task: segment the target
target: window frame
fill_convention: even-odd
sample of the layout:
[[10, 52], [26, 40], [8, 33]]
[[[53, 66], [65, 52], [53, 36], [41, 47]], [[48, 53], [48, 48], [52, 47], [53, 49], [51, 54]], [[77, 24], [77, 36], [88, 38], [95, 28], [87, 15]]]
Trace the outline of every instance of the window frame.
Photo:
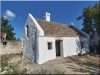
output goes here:
[[52, 50], [52, 42], [48, 42], [47, 44], [48, 50]]

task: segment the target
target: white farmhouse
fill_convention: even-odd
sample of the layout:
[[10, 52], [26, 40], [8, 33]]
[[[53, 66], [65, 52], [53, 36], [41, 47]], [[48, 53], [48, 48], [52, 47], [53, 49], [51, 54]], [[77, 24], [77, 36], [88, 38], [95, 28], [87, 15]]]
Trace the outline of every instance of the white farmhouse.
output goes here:
[[51, 22], [50, 19], [50, 13], [48, 13], [46, 12], [45, 18], [46, 18], [45, 20], [41, 20], [35, 19], [30, 13], [28, 16], [25, 26], [24, 30], [23, 43], [23, 55], [28, 58], [32, 60], [32, 61], [36, 63], [41, 64], [47, 61], [51, 60], [56, 59], [57, 56], [67, 57], [68, 56], [80, 54], [87, 53], [89, 49], [88, 40], [89, 40], [89, 36], [84, 32], [80, 30], [74, 26], [72, 25], [68, 25], [59, 23]]

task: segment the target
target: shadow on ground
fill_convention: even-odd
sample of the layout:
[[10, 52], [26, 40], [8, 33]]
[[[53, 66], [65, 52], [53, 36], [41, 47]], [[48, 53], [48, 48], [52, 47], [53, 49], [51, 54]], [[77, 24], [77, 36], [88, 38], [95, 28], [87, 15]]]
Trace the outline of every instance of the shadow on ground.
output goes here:
[[[91, 74], [99, 74], [100, 72], [99, 73], [100, 69], [100, 64], [99, 60], [100, 62], [99, 57], [100, 57], [98, 54], [98, 61], [93, 60], [94, 57], [97, 57], [95, 55], [93, 58], [89, 59], [91, 58], [88, 58], [92, 56], [77, 56], [65, 58], [68, 60], [65, 62], [70, 63], [74, 63], [79, 66], [82, 68], [80, 68], [74, 67], [73, 65], [69, 65], [68, 69], [69, 68], [70, 68], [75, 72], [84, 72], [82, 73], [89, 72]], [[94, 62], [95, 62], [95, 63], [94, 64]]]

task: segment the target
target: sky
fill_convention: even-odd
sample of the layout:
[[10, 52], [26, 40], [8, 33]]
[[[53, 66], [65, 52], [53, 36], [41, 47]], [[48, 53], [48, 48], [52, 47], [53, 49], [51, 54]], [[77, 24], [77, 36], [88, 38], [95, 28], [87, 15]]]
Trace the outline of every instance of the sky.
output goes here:
[[51, 14], [51, 22], [55, 22], [67, 24], [73, 24], [80, 29], [83, 27], [82, 22], [82, 20], [78, 21], [77, 18], [78, 16], [82, 15], [83, 8], [87, 6], [93, 6], [97, 3], [99, 2], [96, 1], [2, 1], [1, 4], [1, 13], [0, 17], [4, 16], [4, 17], [9, 19], [9, 21], [12, 26], [13, 28], [14, 26], [14, 32], [17, 34], [15, 35], [17, 39], [18, 38], [21, 39], [23, 34], [25, 23], [27, 19], [29, 13], [31, 13], [35, 18], [42, 19], [43, 21], [46, 12], [52, 13]]

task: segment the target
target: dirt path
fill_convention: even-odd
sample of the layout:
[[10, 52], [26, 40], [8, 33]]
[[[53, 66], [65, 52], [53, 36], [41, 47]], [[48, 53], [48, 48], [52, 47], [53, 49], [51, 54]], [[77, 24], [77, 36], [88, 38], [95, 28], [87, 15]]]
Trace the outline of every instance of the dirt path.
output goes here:
[[22, 73], [23, 72], [29, 74], [45, 74], [43, 73], [48, 74], [98, 74], [100, 69], [99, 68], [100, 64], [99, 60], [99, 56], [80, 56], [82, 57], [74, 56], [64, 58], [60, 57], [57, 57], [57, 59], [49, 61], [41, 65], [33, 63], [32, 62], [32, 61], [26, 58], [23, 58], [21, 55], [17, 54], [16, 55], [14, 54], [10, 55], [12, 54], [8, 55], [5, 55], [5, 57], [9, 58], [7, 59], [9, 64], [11, 64], [15, 67], [16, 67], [17, 70]]

